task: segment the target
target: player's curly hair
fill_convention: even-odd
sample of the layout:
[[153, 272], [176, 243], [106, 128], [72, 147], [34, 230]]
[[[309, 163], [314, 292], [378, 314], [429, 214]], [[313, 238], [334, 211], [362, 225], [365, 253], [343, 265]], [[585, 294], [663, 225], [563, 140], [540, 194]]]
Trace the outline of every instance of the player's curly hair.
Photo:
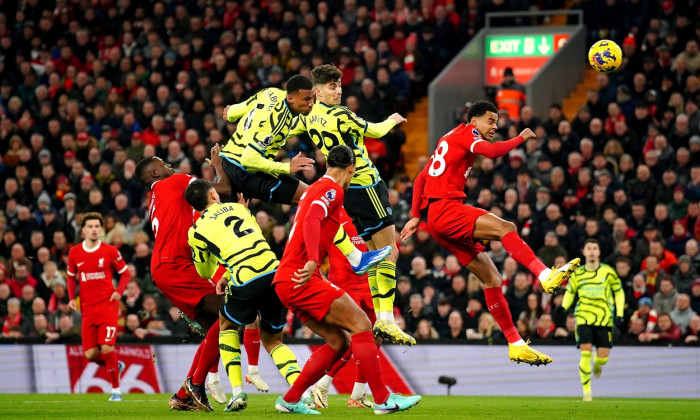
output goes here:
[[472, 117], [480, 117], [484, 115], [488, 112], [493, 112], [497, 114], [498, 110], [494, 104], [488, 101], [482, 101], [477, 101], [472, 104], [469, 109], [467, 113], [467, 121], [471, 121]]
[[336, 145], [331, 148], [328, 154], [327, 159], [327, 166], [333, 168], [340, 168], [344, 169], [350, 166], [355, 164], [355, 155], [352, 150], [348, 146], [344, 145]]
[[100, 226], [104, 226], [104, 221], [103, 217], [100, 213], [96, 212], [89, 212], [84, 215], [81, 220], [81, 228], [85, 227], [87, 221], [92, 220], [97, 220], [100, 222]]
[[338, 68], [331, 64], [324, 64], [314, 68], [311, 72], [311, 79], [314, 85], [324, 85], [331, 82], [336, 82], [341, 79], [342, 73]]

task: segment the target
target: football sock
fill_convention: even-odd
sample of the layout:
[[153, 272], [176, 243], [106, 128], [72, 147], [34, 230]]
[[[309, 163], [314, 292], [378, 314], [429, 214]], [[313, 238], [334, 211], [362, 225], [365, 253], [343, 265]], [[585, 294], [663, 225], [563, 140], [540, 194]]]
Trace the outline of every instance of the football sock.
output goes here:
[[378, 351], [374, 341], [374, 337], [371, 331], [365, 331], [351, 335], [351, 346], [354, 357], [357, 359], [359, 368], [363, 370], [364, 376], [367, 380], [376, 404], [382, 404], [387, 401], [390, 395], [383, 378], [383, 375], [379, 374], [380, 370], [380, 366], [378, 356]]
[[[326, 374], [317, 382], [316, 386], [327, 390], [329, 389], [333, 379], [333, 377], [327, 374]], [[336, 364], [338, 363], [337, 361]]]
[[244, 347], [246, 352], [249, 368], [252, 364], [252, 366], [258, 366], [260, 347], [261, 343], [260, 334], [260, 330], [256, 328], [257, 329], [244, 329]]
[[105, 361], [104, 354], [100, 352], [98, 352], [97, 357], [92, 361], [102, 367], [106, 366]]
[[202, 349], [197, 367], [192, 377], [192, 383], [198, 385], [203, 384], [212, 367], [216, 367], [218, 372], [219, 348], [218, 344], [219, 328], [219, 322], [213, 324], [207, 333], [202, 343]]
[[547, 270], [547, 268], [536, 256], [532, 250], [519, 235], [516, 231], [508, 233], [501, 238], [502, 243], [509, 255], [539, 278], [543, 271]]
[[364, 397], [365, 395], [366, 383], [355, 382], [350, 398], [355, 399], [353, 400], [358, 400]]
[[591, 364], [590, 366], [591, 358], [591, 351], [582, 350], [580, 355], [579, 370], [580, 378], [584, 393], [591, 393], [591, 386], [590, 382], [591, 376]]
[[119, 371], [118, 362], [115, 351], [111, 351], [108, 353], [103, 353], [103, 357], [105, 361], [105, 365], [109, 374], [110, 379], [112, 388], [119, 388]]
[[284, 400], [289, 403], [297, 403], [301, 398], [303, 393], [312, 385], [317, 382], [334, 363], [341, 357], [341, 353], [337, 352], [327, 344], [325, 344], [312, 353], [301, 372], [294, 383], [283, 397]]
[[375, 314], [379, 314], [380, 301], [379, 296], [379, 291], [377, 281], [377, 270], [374, 266], [368, 273], [368, 281], [370, 289], [372, 296], [373, 305], [375, 312]]
[[[214, 374], [216, 374], [218, 377], [219, 364], [220, 358], [220, 354], [217, 354], [217, 356], [216, 361], [212, 364], [210, 370], [209, 368], [209, 373], [213, 375]], [[218, 346], [218, 336], [217, 338], [217, 348]]]
[[376, 280], [378, 288], [379, 308], [378, 318], [386, 321], [393, 322], [394, 318], [393, 313], [393, 306], [396, 287], [396, 279], [395, 275], [396, 265], [393, 261], [382, 261], [377, 265]]
[[609, 358], [608, 357], [602, 358], [604, 357], [599, 357], [596, 355], [594, 359], [594, 362], [595, 366], [603, 366], [608, 363]]
[[[197, 349], [195, 353], [189, 370], [186, 377], [192, 377], [198, 365], [203, 347], [205, 342], [201, 342]], [[183, 387], [180, 387], [176, 394], [178, 398], [184, 399], [189, 396]]]
[[293, 385], [298, 378], [301, 371], [295, 355], [289, 347], [283, 344], [280, 344], [271, 350], [270, 354], [280, 373], [285, 379], [289, 385]]
[[517, 330], [513, 322], [510, 310], [507, 302], [503, 294], [501, 287], [492, 287], [484, 289], [485, 298], [488, 309], [495, 319], [509, 343], [518, 344], [518, 341], [522, 339]]
[[357, 249], [354, 245], [342, 226], [340, 226], [334, 238], [334, 245], [345, 255], [352, 266], [356, 266], [360, 264], [362, 255], [362, 252]]
[[208, 376], [208, 380], [210, 383], [220, 381], [220, 378], [218, 374], [218, 370], [217, 372], [212, 372], [210, 371]]
[[[219, 332], [219, 347], [221, 358], [223, 362], [225, 370], [230, 382], [232, 388], [235, 396], [242, 389], [241, 355], [239, 337], [237, 330], [225, 330]], [[238, 389], [238, 392], [234, 391]]]
[[121, 394], [121, 391], [119, 387], [114, 387], [111, 389], [111, 393], [116, 393]]
[[[347, 350], [335, 364], [331, 368], [327, 373], [327, 376], [331, 376], [331, 380], [337, 373], [352, 357], [352, 352], [350, 347]], [[330, 386], [330, 381], [329, 384]]]

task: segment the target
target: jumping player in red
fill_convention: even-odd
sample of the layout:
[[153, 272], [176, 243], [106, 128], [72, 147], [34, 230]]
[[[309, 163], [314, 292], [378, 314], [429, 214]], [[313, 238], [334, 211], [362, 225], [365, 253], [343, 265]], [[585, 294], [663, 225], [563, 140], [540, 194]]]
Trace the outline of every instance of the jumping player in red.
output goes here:
[[[119, 387], [120, 375], [125, 365], [117, 359], [114, 349], [116, 338], [119, 307], [119, 301], [130, 279], [130, 275], [125, 263], [117, 249], [109, 244], [103, 243], [100, 239], [103, 229], [103, 219], [99, 213], [86, 213], [82, 219], [81, 225], [84, 241], [69, 250], [67, 272], [68, 276], [67, 287], [70, 300], [69, 305], [73, 310], [78, 310], [75, 299], [76, 289], [75, 278], [80, 280], [80, 295], [82, 318], [82, 342], [84, 353], [87, 359], [107, 368], [112, 386], [110, 401], [123, 401]], [[119, 285], [115, 291], [113, 282], [113, 269], [120, 274]]]
[[530, 348], [522, 339], [513, 324], [511, 314], [501, 288], [501, 275], [478, 241], [485, 240], [501, 241], [504, 247], [517, 262], [526, 267], [540, 280], [543, 289], [551, 294], [580, 266], [580, 259], [576, 258], [558, 269], [549, 269], [539, 260], [517, 232], [514, 224], [504, 220], [485, 210], [464, 204], [466, 179], [472, 168], [477, 155], [493, 158], [504, 155], [536, 135], [529, 129], [524, 129], [519, 136], [506, 141], [491, 143], [497, 128], [497, 109], [491, 102], [479, 101], [472, 105], [467, 114], [468, 124], [461, 124], [441, 138], [428, 164], [415, 179], [412, 208], [412, 218], [405, 226], [401, 234], [402, 241], [410, 237], [416, 230], [423, 215], [427, 215], [427, 220], [437, 242], [457, 257], [462, 265], [475, 274], [484, 285], [487, 306], [501, 328], [509, 343], [509, 359], [518, 363], [523, 362], [535, 365], [551, 363], [551, 358]]
[[326, 175], [307, 189], [301, 199], [287, 245], [273, 282], [275, 290], [283, 304], [293, 311], [309, 328], [321, 336], [328, 343], [314, 352], [308, 360], [296, 381], [284, 396], [277, 399], [275, 407], [280, 413], [307, 414], [319, 414], [310, 409], [301, 401], [302, 393], [324, 375], [350, 346], [353, 354], [367, 379], [375, 400], [374, 411], [378, 414], [386, 414], [411, 408], [420, 401], [420, 396], [405, 397], [397, 394], [390, 394], [379, 372], [378, 355], [372, 332], [372, 325], [366, 315], [347, 293], [331, 283], [324, 280], [318, 268], [321, 260], [328, 253], [341, 222], [344, 211], [342, 206], [345, 190], [349, 185], [355, 170], [355, 156], [351, 149], [343, 144], [332, 148], [328, 154]]
[[[329, 254], [330, 269], [328, 275], [328, 281], [343, 289], [367, 315], [373, 326], [376, 319], [375, 305], [373, 304], [372, 295], [368, 283], [367, 275], [357, 275], [343, 254], [335, 247], [329, 247]], [[328, 408], [328, 392], [333, 379], [339, 370], [352, 359], [352, 353], [350, 348], [318, 382], [313, 388], [312, 393], [316, 406], [322, 408]], [[362, 370], [358, 366], [356, 370], [356, 377], [353, 390], [347, 403], [347, 407], [364, 408], [372, 408], [372, 402], [365, 396], [366, 382]], [[368, 250], [364, 241], [360, 236], [350, 217], [346, 212], [342, 212], [341, 224], [353, 243], [360, 251], [364, 252]], [[375, 336], [375, 342], [378, 346], [381, 342], [381, 338]]]
[[[200, 277], [193, 264], [187, 234], [195, 219], [194, 211], [185, 199], [184, 192], [188, 185], [197, 178], [183, 174], [175, 174], [171, 166], [156, 157], [149, 157], [139, 162], [136, 168], [136, 175], [141, 182], [151, 188], [151, 196], [148, 207], [148, 211], [155, 240], [151, 262], [152, 281], [159, 289], [189, 320], [194, 321], [206, 332], [205, 338], [196, 351], [191, 368], [187, 375], [195, 386], [191, 391], [197, 396], [197, 405], [193, 402], [187, 390], [182, 388], [168, 401], [172, 410], [189, 411], [202, 407], [209, 411], [213, 409], [209, 403], [203, 386], [208, 372], [218, 365], [219, 355], [218, 338], [219, 334], [218, 313], [223, 297], [216, 294], [215, 283]], [[218, 145], [211, 149], [211, 164], [219, 174], [223, 174]], [[221, 176], [219, 183], [213, 185], [221, 195], [231, 195], [230, 184], [227, 176]]]

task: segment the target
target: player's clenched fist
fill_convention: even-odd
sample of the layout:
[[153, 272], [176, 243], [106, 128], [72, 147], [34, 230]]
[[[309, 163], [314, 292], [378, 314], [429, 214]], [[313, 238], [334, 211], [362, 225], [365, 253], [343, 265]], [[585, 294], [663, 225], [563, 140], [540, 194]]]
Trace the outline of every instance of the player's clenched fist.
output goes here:
[[529, 128], [525, 128], [520, 134], [521, 137], [526, 141], [532, 138], [536, 138], [536, 136], [534, 132]]

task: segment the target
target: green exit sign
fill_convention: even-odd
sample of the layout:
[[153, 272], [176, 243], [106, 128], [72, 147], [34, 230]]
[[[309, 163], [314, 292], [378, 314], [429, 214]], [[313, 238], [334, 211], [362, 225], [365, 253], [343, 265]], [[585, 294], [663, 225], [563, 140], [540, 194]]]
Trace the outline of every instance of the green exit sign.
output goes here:
[[539, 34], [537, 35], [527, 35], [487, 36], [486, 40], [485, 57], [534, 57], [551, 56], [565, 43], [568, 38], [568, 34]]

